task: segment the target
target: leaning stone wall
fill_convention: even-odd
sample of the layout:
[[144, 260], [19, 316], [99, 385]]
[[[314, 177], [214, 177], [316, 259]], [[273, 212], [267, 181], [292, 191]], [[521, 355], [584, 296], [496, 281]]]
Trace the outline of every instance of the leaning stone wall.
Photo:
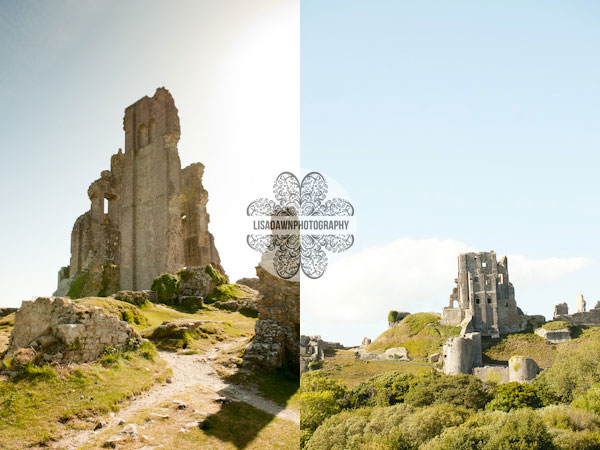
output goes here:
[[271, 274], [261, 266], [257, 266], [256, 270], [259, 281], [256, 286], [261, 295], [258, 302], [259, 318], [255, 327], [255, 339], [246, 349], [244, 358], [247, 363], [270, 367], [280, 367], [285, 366], [295, 371], [299, 371], [300, 327], [300, 282], [286, 280]]
[[19, 349], [31, 347], [35, 350], [41, 352], [46, 360], [57, 362], [78, 362], [92, 361], [99, 358], [108, 346], [118, 349], [126, 348], [130, 339], [139, 337], [135, 330], [128, 324], [115, 316], [105, 314], [101, 308], [75, 304], [67, 298], [53, 297], [49, 298], [41, 297], [34, 301], [23, 301], [21, 308], [16, 312], [14, 327], [10, 337], [8, 353], [13, 353]]

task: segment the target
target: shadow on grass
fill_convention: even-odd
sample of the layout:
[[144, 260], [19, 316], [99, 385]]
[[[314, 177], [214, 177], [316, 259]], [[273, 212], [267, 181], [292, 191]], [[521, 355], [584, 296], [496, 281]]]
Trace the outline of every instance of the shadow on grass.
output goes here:
[[245, 403], [235, 401], [229, 404], [223, 404], [220, 410], [206, 419], [202, 427], [205, 434], [215, 437], [222, 441], [231, 443], [239, 449], [244, 449], [256, 438], [260, 431], [271, 423], [275, 417], [270, 414]]
[[[256, 369], [252, 371], [241, 371], [227, 378], [231, 385], [219, 391], [218, 394], [227, 399], [218, 411], [207, 418], [203, 429], [205, 433], [231, 443], [241, 450], [245, 448], [258, 436], [260, 432], [274, 420], [276, 415], [285, 409], [289, 399], [299, 390], [299, 372], [284, 368], [274, 368], [272, 369]], [[243, 385], [245, 390], [253, 391], [260, 395], [265, 401], [265, 405], [271, 413], [256, 408], [245, 402], [245, 395], [239, 390], [238, 385]]]

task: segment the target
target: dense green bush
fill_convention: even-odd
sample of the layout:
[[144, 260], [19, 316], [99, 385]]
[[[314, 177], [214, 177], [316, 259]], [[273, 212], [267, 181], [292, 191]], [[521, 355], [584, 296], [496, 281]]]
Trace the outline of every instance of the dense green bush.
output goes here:
[[389, 372], [375, 376], [355, 386], [349, 393], [349, 401], [351, 406], [355, 408], [369, 406], [388, 406], [403, 402], [406, 395], [412, 386], [417, 383], [417, 378], [411, 374], [399, 372]]
[[600, 340], [592, 340], [574, 348], [564, 349], [557, 354], [553, 366], [539, 374], [534, 381], [534, 385], [546, 402], [555, 403], [570, 403], [576, 398], [582, 396], [595, 384], [600, 382]]
[[426, 442], [447, 428], [457, 426], [463, 423], [470, 414], [465, 408], [458, 407], [451, 405], [436, 405], [418, 410], [403, 404], [388, 407], [362, 408], [355, 410], [345, 411], [326, 419], [316, 431], [308, 442], [307, 449], [329, 450], [340, 449], [395, 449], [416, 450], [422, 443]]
[[503, 384], [496, 387], [493, 393], [494, 397], [487, 405], [486, 408], [490, 410], [496, 410], [509, 411], [512, 409], [528, 407], [534, 408], [538, 408], [543, 404], [537, 395], [536, 389], [532, 386], [528, 384], [522, 384], [515, 382]]
[[441, 375], [435, 372], [430, 375], [418, 378], [418, 383], [411, 387], [404, 399], [405, 402], [418, 407], [446, 403], [477, 410], [484, 408], [487, 403], [490, 399], [489, 387], [472, 375], [455, 375], [453, 376]]
[[308, 440], [314, 432], [325, 419], [341, 411], [341, 406], [332, 391], [322, 391], [318, 392], [302, 392], [299, 396], [301, 423], [302, 436], [304, 440]]
[[152, 290], [157, 292], [157, 297], [160, 302], [167, 303], [173, 303], [177, 298], [179, 294], [179, 278], [175, 275], [168, 273], [164, 273], [154, 279], [151, 288]]
[[388, 312], [388, 321], [389, 323], [393, 323], [397, 321], [398, 315], [398, 311], [392, 310]]

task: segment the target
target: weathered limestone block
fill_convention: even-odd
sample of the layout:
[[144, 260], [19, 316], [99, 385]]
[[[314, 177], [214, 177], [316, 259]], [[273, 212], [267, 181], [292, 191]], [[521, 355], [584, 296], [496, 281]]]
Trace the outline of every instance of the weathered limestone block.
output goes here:
[[117, 300], [125, 301], [126, 302], [137, 306], [141, 306], [145, 304], [145, 303], [149, 301], [149, 293], [146, 291], [140, 291], [122, 290], [117, 292], [114, 296]]
[[539, 369], [537, 365], [533, 359], [527, 358], [520, 356], [512, 356], [509, 361], [509, 381], [522, 383], [531, 381], [537, 376]]
[[191, 267], [186, 267], [178, 272], [180, 280], [179, 289], [180, 296], [192, 296], [205, 297], [213, 290], [216, 285], [210, 276], [206, 271], [206, 266], [189, 266]]
[[542, 328], [538, 328], [533, 332], [537, 335], [547, 340], [548, 342], [553, 343], [566, 342], [571, 340], [571, 332], [569, 328], [566, 328], [558, 330], [547, 330]]
[[364, 337], [361, 343], [361, 347], [365, 347], [371, 344], [372, 342], [372, 340], [370, 338]]
[[409, 360], [408, 353], [407, 349], [403, 347], [394, 347], [386, 350], [384, 353], [386, 359], [400, 360], [407, 361]]
[[114, 316], [103, 313], [101, 308], [75, 304], [66, 298], [51, 298], [41, 297], [34, 301], [23, 301], [22, 305], [15, 315], [15, 325], [10, 337], [7, 353], [15, 353], [18, 349], [31, 347], [44, 353], [45, 358], [59, 362], [82, 362], [94, 360], [100, 357], [108, 345], [117, 349], [126, 348], [132, 338], [140, 337], [136, 331], [127, 323]]
[[[84, 337], [85, 329], [85, 324], [61, 324], [56, 326], [56, 336], [61, 340], [67, 345], [71, 345], [78, 339]], [[43, 345], [42, 341], [39, 343]]]

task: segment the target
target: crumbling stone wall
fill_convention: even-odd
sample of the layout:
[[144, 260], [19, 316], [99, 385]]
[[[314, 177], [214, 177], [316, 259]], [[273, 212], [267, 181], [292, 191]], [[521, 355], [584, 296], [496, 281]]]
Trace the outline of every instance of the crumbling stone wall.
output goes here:
[[118, 349], [123, 349], [129, 344], [131, 339], [140, 337], [136, 331], [128, 324], [115, 316], [104, 313], [101, 308], [75, 304], [67, 298], [53, 297], [49, 298], [41, 297], [33, 301], [23, 301], [21, 308], [16, 312], [14, 328], [11, 334], [7, 353], [11, 354], [22, 348], [32, 347], [35, 351], [40, 352], [45, 360], [56, 362], [74, 362], [78, 363], [98, 359], [108, 346]]
[[458, 277], [455, 281], [456, 285], [450, 296], [449, 305], [443, 309], [443, 324], [457, 326], [468, 317], [473, 317], [474, 331], [481, 332], [483, 336], [497, 337], [501, 334], [506, 334], [523, 330], [526, 326], [527, 319], [518, 308], [516, 303], [513, 284], [509, 282], [507, 257], [502, 258], [499, 263], [496, 258], [496, 254], [492, 252], [485, 252], [460, 254], [458, 260]]
[[246, 363], [269, 367], [287, 367], [295, 371], [299, 371], [300, 327], [300, 282], [283, 279], [270, 273], [260, 265], [255, 268], [259, 281], [256, 287], [261, 295], [258, 301], [259, 314], [255, 329], [255, 337], [253, 341], [246, 349], [244, 357]]
[[568, 313], [569, 308], [566, 302], [554, 306], [554, 320], [562, 320], [567, 321], [576, 326], [600, 326], [600, 302], [597, 302], [592, 309], [586, 311], [586, 302], [584, 299], [583, 294], [578, 294], [576, 300], [576, 312], [572, 314]]
[[[203, 164], [195, 163], [182, 170], [177, 147], [180, 136], [179, 116], [173, 98], [166, 89], [160, 87], [152, 98], [144, 97], [126, 109], [124, 118], [125, 152], [120, 149], [111, 159], [111, 170], [102, 171], [100, 178], [90, 185], [88, 192], [91, 204], [90, 210], [76, 220], [71, 237], [71, 265], [59, 271], [59, 286], [56, 294], [66, 295], [75, 283], [90, 285], [97, 295], [109, 295], [120, 289], [135, 290], [149, 289], [155, 277], [165, 272], [175, 273], [184, 266], [204, 266], [210, 263], [223, 272], [212, 234], [208, 231], [209, 217], [206, 209], [208, 194], [202, 184]], [[106, 266], [119, 268], [116, 273], [106, 272]], [[80, 278], [84, 273], [96, 274], [92, 277]], [[103, 280], [101, 287], [96, 289], [99, 279]]]

